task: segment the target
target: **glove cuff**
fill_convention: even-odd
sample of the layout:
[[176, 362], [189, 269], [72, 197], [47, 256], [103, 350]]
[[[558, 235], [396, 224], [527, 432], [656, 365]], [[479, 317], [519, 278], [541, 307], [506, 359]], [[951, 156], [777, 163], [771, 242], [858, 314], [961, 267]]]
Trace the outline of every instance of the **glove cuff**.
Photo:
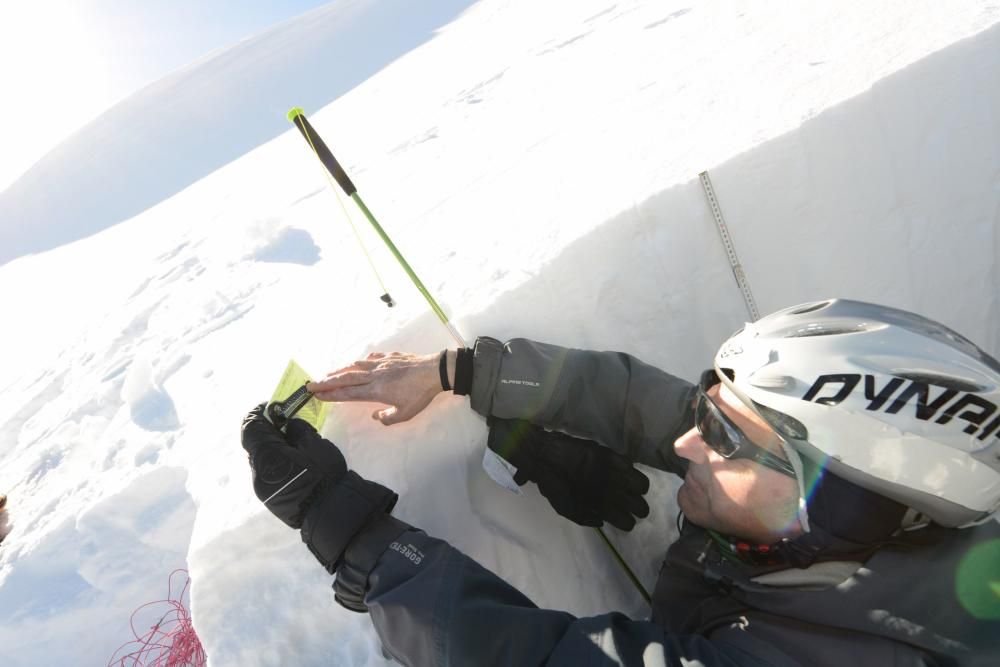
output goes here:
[[387, 514], [375, 516], [348, 546], [333, 586], [336, 601], [346, 609], [360, 613], [368, 612], [364, 600], [368, 585], [368, 578], [381, 556], [392, 543], [408, 530], [412, 530], [411, 526]]
[[521, 486], [527, 481], [536, 481], [537, 469], [536, 450], [542, 445], [533, 441], [537, 433], [544, 432], [527, 421], [514, 419], [503, 419], [490, 416], [487, 421], [489, 427], [487, 447], [514, 467], [517, 472], [514, 479]]
[[335, 573], [340, 565], [344, 552], [351, 540], [376, 516], [388, 513], [395, 504], [398, 497], [396, 493], [381, 485], [364, 479], [352, 471], [348, 471], [342, 479], [331, 485], [309, 508], [302, 523], [301, 537], [315, 557], [331, 574]]

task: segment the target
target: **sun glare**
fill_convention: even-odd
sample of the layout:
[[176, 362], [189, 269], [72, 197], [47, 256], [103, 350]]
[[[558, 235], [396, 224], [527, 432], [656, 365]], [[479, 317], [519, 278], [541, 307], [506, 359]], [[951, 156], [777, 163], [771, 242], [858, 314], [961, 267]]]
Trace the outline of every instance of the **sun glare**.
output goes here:
[[0, 10], [0, 73], [5, 101], [0, 107], [0, 143], [4, 156], [0, 166], [0, 191], [6, 187], [35, 162], [67, 136], [97, 115], [114, 101], [106, 65], [101, 56], [84, 4], [70, 0], [49, 0], [35, 3], [5, 3]]

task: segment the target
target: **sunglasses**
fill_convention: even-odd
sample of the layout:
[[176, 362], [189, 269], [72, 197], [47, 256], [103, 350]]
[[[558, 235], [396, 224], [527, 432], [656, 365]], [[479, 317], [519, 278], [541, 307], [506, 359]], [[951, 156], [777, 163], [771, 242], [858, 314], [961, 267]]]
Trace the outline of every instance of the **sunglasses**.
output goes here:
[[695, 425], [704, 442], [725, 459], [748, 459], [785, 475], [795, 478], [795, 472], [791, 464], [753, 443], [723, 412], [707, 395], [707, 390], [720, 382], [715, 370], [709, 369], [702, 373], [694, 402]]

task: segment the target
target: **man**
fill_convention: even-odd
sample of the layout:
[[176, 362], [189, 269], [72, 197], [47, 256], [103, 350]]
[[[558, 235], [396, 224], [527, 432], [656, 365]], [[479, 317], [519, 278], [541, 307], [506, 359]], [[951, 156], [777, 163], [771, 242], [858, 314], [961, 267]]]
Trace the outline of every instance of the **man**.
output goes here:
[[[651, 621], [637, 621], [616, 613], [588, 618], [537, 608], [521, 593], [452, 547], [390, 516], [396, 494], [349, 471], [341, 453], [301, 420], [291, 419], [284, 434], [254, 409], [244, 423], [243, 445], [250, 455], [256, 493], [271, 511], [295, 529], [335, 579], [336, 600], [349, 609], [369, 612], [387, 653], [406, 665], [1000, 665], [1000, 527], [991, 517], [1000, 503], [1000, 364], [965, 338], [937, 323], [905, 311], [846, 300], [829, 300], [785, 309], [747, 326], [724, 343], [697, 387], [621, 353], [572, 350], [520, 339], [504, 343], [481, 337], [473, 349], [437, 355], [374, 354], [309, 386], [320, 399], [373, 401], [386, 405], [372, 415], [388, 424], [410, 419], [444, 388], [470, 396], [472, 408], [492, 421], [489, 447], [528, 468], [563, 514], [629, 523], [623, 513], [643, 516], [642, 507], [626, 500], [614, 508], [594, 500], [601, 487], [574, 496], [553, 473], [553, 461], [575, 466], [574, 450], [587, 460], [594, 448], [684, 476], [677, 500], [684, 519], [679, 539], [668, 549], [654, 593]], [[622, 473], [608, 481], [634, 500], [635, 478]], [[595, 470], [583, 460], [584, 479]]]

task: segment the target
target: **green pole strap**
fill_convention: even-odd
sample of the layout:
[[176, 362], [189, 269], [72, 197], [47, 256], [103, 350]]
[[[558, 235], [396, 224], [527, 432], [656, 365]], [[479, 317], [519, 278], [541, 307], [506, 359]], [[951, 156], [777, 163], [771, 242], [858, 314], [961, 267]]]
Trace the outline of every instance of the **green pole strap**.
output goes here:
[[651, 596], [639, 580], [621, 555], [600, 527], [593, 528], [598, 534], [609, 549], [630, 580], [648, 604], [652, 606]]
[[447, 325], [449, 321], [447, 316], [426, 288], [365, 204], [356, 191], [350, 196], [368, 220], [420, 292], [424, 297], [441, 322]]

